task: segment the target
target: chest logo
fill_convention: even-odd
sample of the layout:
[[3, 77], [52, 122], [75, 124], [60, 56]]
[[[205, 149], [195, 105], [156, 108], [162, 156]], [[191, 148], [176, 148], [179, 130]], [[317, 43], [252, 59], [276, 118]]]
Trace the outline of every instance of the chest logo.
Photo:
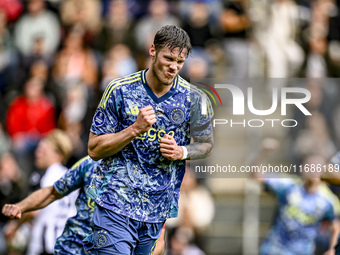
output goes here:
[[182, 123], [184, 119], [185, 115], [183, 110], [179, 108], [175, 108], [171, 110], [170, 115], [171, 120], [175, 123], [178, 124]]

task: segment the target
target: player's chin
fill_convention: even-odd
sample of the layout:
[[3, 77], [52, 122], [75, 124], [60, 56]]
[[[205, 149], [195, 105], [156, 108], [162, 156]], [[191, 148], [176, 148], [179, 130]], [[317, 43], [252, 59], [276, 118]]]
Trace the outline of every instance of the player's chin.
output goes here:
[[163, 84], [167, 86], [171, 86], [173, 83], [174, 79], [168, 79], [164, 81]]

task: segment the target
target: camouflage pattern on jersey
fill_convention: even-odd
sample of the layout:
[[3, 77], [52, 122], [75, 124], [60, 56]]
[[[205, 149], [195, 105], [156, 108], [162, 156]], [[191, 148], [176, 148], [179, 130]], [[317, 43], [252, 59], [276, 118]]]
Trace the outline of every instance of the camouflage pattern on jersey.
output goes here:
[[202, 97], [206, 95], [196, 87], [191, 85], [179, 76], [176, 77], [169, 92], [158, 99], [146, 82], [145, 74], [147, 69], [113, 81], [107, 86], [93, 119], [91, 130], [94, 134], [99, 135], [110, 133], [117, 133], [131, 125], [135, 122], [140, 109], [150, 105], [154, 108], [157, 120], [148, 131], [132, 140], [128, 145], [115, 155], [104, 159], [98, 166], [89, 191], [95, 198], [96, 203], [105, 208], [139, 221], [148, 222], [162, 222], [170, 216], [177, 216], [177, 212], [171, 213], [172, 208], [177, 211], [179, 194], [179, 185], [182, 181], [185, 169], [185, 160], [171, 161], [161, 155], [159, 146], [160, 140], [165, 134], [173, 136], [179, 146], [189, 145], [191, 136], [200, 137], [209, 136], [212, 132], [211, 119], [213, 115], [213, 111], [210, 101], [207, 99], [207, 114], [201, 115]]
[[80, 187], [79, 195], [76, 201], [77, 214], [73, 217], [68, 219], [62, 235], [57, 240], [55, 246], [54, 254], [91, 254], [91, 252], [84, 252], [82, 240], [92, 232], [91, 224], [95, 203], [85, 192], [90, 183], [94, 167], [97, 162], [93, 161], [88, 155], [80, 160], [68, 170], [64, 176], [54, 183], [54, 187], [60, 195], [66, 196]]

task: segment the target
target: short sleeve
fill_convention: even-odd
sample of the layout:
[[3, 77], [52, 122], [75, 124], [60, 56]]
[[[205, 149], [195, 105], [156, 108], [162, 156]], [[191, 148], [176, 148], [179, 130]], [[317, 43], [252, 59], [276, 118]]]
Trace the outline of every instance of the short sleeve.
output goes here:
[[191, 113], [190, 130], [192, 137], [207, 137], [212, 133], [212, 129], [211, 120], [214, 114], [213, 109], [211, 103], [209, 99], [204, 92], [192, 90], [191, 93]]
[[325, 215], [324, 219], [330, 221], [332, 221], [336, 219], [336, 216], [334, 210], [333, 205], [329, 204], [328, 209], [325, 214]]
[[289, 189], [296, 185], [293, 180], [286, 178], [268, 178], [264, 180], [265, 185], [279, 197], [281, 197], [285, 196], [285, 195]]
[[84, 175], [83, 171], [84, 169], [83, 164], [78, 164], [76, 163], [73, 167], [68, 170], [61, 178], [54, 183], [54, 187], [58, 193], [64, 196], [68, 195], [69, 194], [79, 188], [83, 186], [83, 179]]
[[92, 123], [90, 131], [96, 135], [100, 135], [110, 133], [114, 133], [118, 132], [118, 108], [119, 110], [118, 104], [119, 90], [115, 89], [114, 84], [109, 84], [105, 91], [93, 117]]

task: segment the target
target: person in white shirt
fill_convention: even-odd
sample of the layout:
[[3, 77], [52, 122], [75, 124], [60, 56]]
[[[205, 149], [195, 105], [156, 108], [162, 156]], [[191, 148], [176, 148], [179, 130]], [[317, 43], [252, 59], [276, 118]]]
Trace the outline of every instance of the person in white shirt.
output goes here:
[[[63, 230], [67, 219], [76, 214], [75, 201], [78, 195], [77, 190], [69, 195], [53, 203], [41, 210], [35, 218], [33, 223], [33, 227], [28, 249], [27, 255], [52, 254], [57, 237], [60, 236]], [[55, 129], [47, 137], [41, 140], [36, 151], [36, 166], [42, 169], [47, 169], [41, 180], [40, 185], [43, 188], [51, 185], [66, 173], [67, 168], [63, 165], [70, 155], [72, 150], [72, 146], [69, 138], [63, 131]]]

